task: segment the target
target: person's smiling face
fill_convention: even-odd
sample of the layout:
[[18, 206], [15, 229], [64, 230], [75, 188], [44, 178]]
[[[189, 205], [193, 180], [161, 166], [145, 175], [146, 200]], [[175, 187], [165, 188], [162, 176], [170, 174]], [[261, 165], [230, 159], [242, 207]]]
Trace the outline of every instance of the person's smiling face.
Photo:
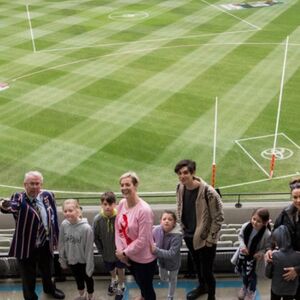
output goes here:
[[192, 185], [194, 178], [194, 174], [190, 172], [187, 166], [184, 166], [177, 172], [178, 178], [181, 183], [186, 186]]
[[299, 213], [300, 211], [300, 188], [295, 188], [297, 189], [293, 189], [291, 193], [292, 198], [294, 206], [298, 209]]
[[136, 186], [134, 185], [131, 177], [124, 177], [126, 178], [122, 178], [120, 182], [120, 188], [121, 192], [125, 198], [127, 198], [135, 194], [136, 194]]

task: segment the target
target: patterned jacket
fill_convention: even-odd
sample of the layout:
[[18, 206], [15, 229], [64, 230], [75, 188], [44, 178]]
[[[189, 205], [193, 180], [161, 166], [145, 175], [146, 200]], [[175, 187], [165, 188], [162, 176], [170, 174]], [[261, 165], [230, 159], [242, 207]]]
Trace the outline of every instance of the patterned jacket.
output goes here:
[[[30, 256], [36, 245], [36, 241], [39, 223], [42, 222], [38, 213], [33, 208], [25, 192], [16, 193], [11, 196], [10, 205], [5, 210], [1, 209], [2, 213], [12, 213], [16, 223], [16, 226], [9, 253], [9, 256], [13, 256], [20, 259], [24, 259]], [[45, 190], [41, 192], [40, 196], [45, 206], [47, 217], [49, 233], [48, 237], [49, 241], [50, 252], [53, 254], [53, 250], [56, 249], [58, 242], [58, 236], [59, 230], [56, 206], [54, 194]]]
[[[199, 249], [205, 246], [207, 241], [208, 242], [216, 245], [219, 237], [219, 232], [224, 219], [223, 207], [220, 195], [210, 186], [203, 180], [198, 177], [194, 178], [199, 181], [200, 185], [197, 197], [195, 204], [196, 218], [196, 227], [195, 232], [193, 238], [193, 245], [195, 250]], [[183, 196], [184, 192], [184, 184], [179, 183], [177, 187], [176, 197], [177, 201], [177, 214], [178, 220], [181, 224], [184, 232], [184, 227], [182, 223]], [[206, 203], [205, 194], [205, 188], [206, 184], [208, 186], [207, 195], [208, 200]]]

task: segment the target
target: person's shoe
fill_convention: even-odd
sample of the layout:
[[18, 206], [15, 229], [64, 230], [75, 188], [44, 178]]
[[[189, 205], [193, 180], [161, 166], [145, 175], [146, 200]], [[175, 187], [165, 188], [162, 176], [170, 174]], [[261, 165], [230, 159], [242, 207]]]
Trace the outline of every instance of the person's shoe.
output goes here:
[[194, 300], [198, 298], [200, 296], [204, 294], [208, 293], [208, 289], [204, 286], [198, 286], [198, 287], [189, 292], [188, 292], [187, 296], [187, 300]]
[[238, 299], [240, 300], [244, 300], [247, 292], [247, 290], [245, 286], [244, 286], [239, 290], [238, 295]]
[[52, 293], [49, 294], [53, 297], [51, 298], [58, 299], [64, 299], [65, 297], [65, 293], [64, 295], [63, 291], [60, 290], [56, 288], [55, 289]]
[[110, 282], [110, 285], [109, 283], [107, 294], [110, 296], [115, 295], [116, 292], [118, 287], [118, 282], [116, 281], [112, 282]]
[[256, 291], [250, 291], [248, 290], [244, 299], [247, 300], [254, 300], [256, 297]]
[[125, 287], [123, 288], [118, 288], [116, 292], [115, 299], [116, 300], [122, 300], [124, 296], [125, 291]]
[[87, 299], [85, 295], [85, 294], [81, 295], [80, 295], [74, 298], [74, 300], [86, 300]]

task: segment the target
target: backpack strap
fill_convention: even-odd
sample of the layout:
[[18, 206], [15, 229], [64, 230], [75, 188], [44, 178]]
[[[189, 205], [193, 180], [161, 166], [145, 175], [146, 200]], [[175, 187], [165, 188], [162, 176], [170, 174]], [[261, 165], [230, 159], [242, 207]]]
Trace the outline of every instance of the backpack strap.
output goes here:
[[206, 183], [205, 188], [205, 190], [204, 192], [206, 203], [209, 211], [209, 207], [208, 200], [209, 202], [208, 195], [208, 186]]

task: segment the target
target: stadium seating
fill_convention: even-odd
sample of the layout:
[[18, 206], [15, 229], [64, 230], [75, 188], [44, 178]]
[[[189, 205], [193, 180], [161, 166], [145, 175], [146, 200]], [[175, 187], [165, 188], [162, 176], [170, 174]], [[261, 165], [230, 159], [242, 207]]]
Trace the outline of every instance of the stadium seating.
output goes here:
[[[228, 272], [232, 273], [234, 270], [233, 266], [230, 261], [232, 256], [239, 244], [238, 237], [239, 230], [243, 223], [247, 221], [252, 212], [254, 207], [261, 206], [252, 202], [252, 206], [248, 206], [241, 208], [235, 208], [233, 204], [225, 204], [224, 207], [225, 222], [222, 226], [220, 237], [217, 246], [217, 252], [214, 267], [215, 272]], [[18, 276], [19, 273], [17, 264], [14, 258], [7, 257], [8, 251], [15, 225], [13, 217], [11, 215], [1, 214], [0, 225], [0, 277], [9, 277]], [[163, 205], [152, 205], [153, 210], [154, 212], [155, 224], [159, 224], [160, 217], [163, 210], [168, 209], [175, 210], [175, 204], [165, 204]], [[99, 206], [87, 206], [83, 208], [83, 216], [87, 218], [91, 225], [95, 216], [99, 210]], [[101, 255], [98, 254], [95, 247], [95, 274], [102, 274], [106, 273]], [[184, 273], [188, 271], [187, 258], [188, 250], [184, 244], [181, 249], [182, 263], [180, 272]], [[274, 205], [270, 204], [269, 210], [273, 221], [284, 206]], [[57, 253], [55, 256], [56, 266], [56, 275], [59, 271], [60, 273]], [[59, 206], [58, 212], [60, 223], [63, 219], [63, 215]]]

